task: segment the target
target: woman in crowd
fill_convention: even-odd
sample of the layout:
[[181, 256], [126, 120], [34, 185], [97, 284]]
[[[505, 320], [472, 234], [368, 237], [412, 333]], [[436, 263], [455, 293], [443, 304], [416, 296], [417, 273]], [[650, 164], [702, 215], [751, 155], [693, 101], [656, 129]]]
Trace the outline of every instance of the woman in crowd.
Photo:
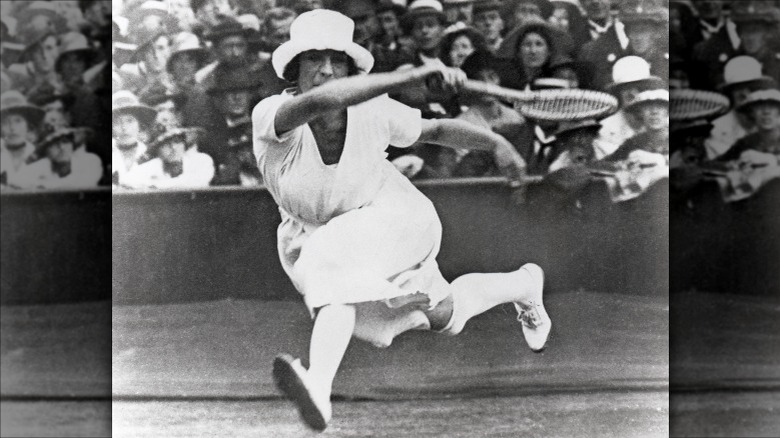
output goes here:
[[461, 23], [452, 26], [446, 29], [444, 38], [441, 44], [441, 53], [442, 59], [445, 65], [452, 67], [460, 68], [463, 64], [467, 57], [476, 51], [484, 51], [486, 47], [483, 36], [474, 29], [466, 26]]
[[[447, 87], [458, 87], [465, 79], [463, 72], [434, 64], [388, 73], [368, 75], [374, 60], [368, 51], [352, 42], [353, 22], [339, 13], [325, 10], [301, 14], [291, 26], [291, 39], [272, 54], [276, 74], [296, 83], [295, 89], [263, 100], [252, 112], [254, 152], [266, 185], [279, 206], [283, 219], [278, 231], [280, 260], [314, 318], [308, 368], [286, 354], [274, 360], [274, 378], [280, 390], [297, 403], [300, 413], [311, 428], [323, 431], [331, 418], [331, 385], [353, 335], [379, 346], [389, 346], [395, 336], [410, 329], [430, 329], [454, 335], [460, 332], [470, 318], [502, 303], [515, 303], [527, 342], [534, 351], [544, 348], [552, 324], [542, 304], [543, 273], [540, 267], [530, 263], [511, 273], [467, 274], [448, 284], [435, 264], [441, 237], [441, 225], [432, 203], [385, 159], [388, 144], [406, 148], [418, 141], [464, 148], [480, 148], [508, 152], [512, 146], [499, 135], [459, 121], [422, 119], [419, 112], [387, 97], [388, 92], [438, 76]], [[505, 166], [514, 162], [507, 156]]]

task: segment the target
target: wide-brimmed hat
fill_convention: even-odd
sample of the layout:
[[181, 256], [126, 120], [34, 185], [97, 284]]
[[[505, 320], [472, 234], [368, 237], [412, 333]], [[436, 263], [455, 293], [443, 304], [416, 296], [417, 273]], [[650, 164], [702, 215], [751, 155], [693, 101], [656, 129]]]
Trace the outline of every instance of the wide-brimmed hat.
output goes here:
[[18, 114], [25, 118], [30, 125], [39, 125], [45, 115], [45, 111], [37, 106], [30, 104], [25, 96], [17, 90], [11, 90], [0, 95], [0, 118], [4, 118], [8, 115], [13, 114]]
[[727, 111], [730, 106], [730, 102], [728, 98], [721, 94], [709, 91], [688, 89], [679, 89], [670, 91], [670, 110], [669, 117], [670, 121], [679, 122], [685, 122], [699, 119], [704, 120], [710, 120], [721, 115]]
[[180, 139], [185, 142], [186, 148], [188, 148], [197, 143], [198, 139], [205, 131], [203, 128], [195, 127], [176, 127], [178, 128], [167, 129], [158, 134], [148, 146], [148, 150], [150, 154], [156, 154], [160, 147], [174, 140]]
[[607, 85], [607, 91], [614, 92], [621, 87], [628, 85], [637, 86], [645, 86], [649, 88], [661, 88], [665, 87], [665, 81], [661, 78], [650, 74], [650, 65], [643, 58], [636, 56], [626, 56], [616, 61], [612, 69], [612, 75], [613, 81]]
[[413, 27], [416, 19], [425, 16], [435, 16], [443, 26], [446, 22], [446, 18], [444, 14], [442, 4], [436, 0], [416, 0], [408, 5], [406, 13], [401, 18], [400, 23], [405, 33], [409, 33]]
[[310, 50], [331, 50], [343, 52], [353, 59], [358, 70], [363, 73], [368, 73], [374, 65], [374, 59], [370, 52], [361, 46], [353, 42], [354, 22], [344, 15], [334, 11], [323, 9], [318, 9], [300, 14], [292, 23], [290, 29], [290, 40], [279, 46], [272, 54], [272, 65], [278, 77], [284, 79], [284, 72], [287, 66], [297, 55]]
[[54, 33], [61, 33], [67, 31], [67, 20], [62, 16], [53, 2], [43, 1], [35, 1], [31, 3], [24, 9], [16, 14], [17, 23], [17, 33], [25, 32], [28, 24], [35, 16], [42, 15], [48, 17], [54, 26]]
[[482, 0], [474, 2], [473, 8], [472, 12], [475, 17], [477, 14], [489, 11], [501, 11], [503, 7], [503, 2], [500, 0]]
[[764, 24], [768, 26], [774, 26], [780, 23], [780, 12], [771, 4], [776, 2], [734, 1], [731, 5], [731, 10], [730, 19], [738, 25], [743, 24], [749, 24], [753, 23]]
[[668, 9], [651, 5], [646, 7], [640, 4], [636, 6], [622, 8], [619, 13], [620, 21], [627, 26], [644, 23], [656, 25], [662, 27], [668, 27], [670, 19]]
[[256, 35], [256, 31], [243, 25], [238, 21], [234, 19], [225, 19], [215, 26], [211, 27], [204, 36], [204, 39], [208, 40], [215, 44], [219, 41], [230, 36], [243, 36], [248, 39], [253, 39]]
[[633, 101], [628, 104], [625, 108], [626, 111], [635, 111], [647, 105], [654, 104], [664, 104], [668, 105], [670, 100], [669, 91], [665, 89], [656, 89], [654, 90], [648, 90], [640, 92]]
[[146, 16], [157, 16], [165, 19], [169, 14], [169, 8], [163, 1], [149, 0], [143, 3], [128, 14], [128, 19], [133, 23], [140, 23]]
[[571, 133], [575, 131], [584, 130], [589, 130], [596, 131], [600, 130], [602, 126], [600, 122], [592, 118], [577, 120], [560, 122], [554, 134], [556, 137], [560, 137], [562, 134]]
[[762, 74], [762, 66], [760, 62], [754, 58], [749, 56], [737, 56], [728, 61], [724, 68], [724, 82], [718, 86], [720, 90], [727, 92], [735, 86], [753, 84], [761, 88], [773, 88], [777, 85], [775, 79]]
[[75, 130], [71, 128], [59, 128], [49, 133], [41, 140], [40, 140], [36, 146], [39, 151], [44, 151], [50, 146], [63, 139], [70, 139], [74, 144], [76, 134]]
[[202, 68], [206, 63], [208, 54], [205, 48], [202, 47], [198, 38], [196, 35], [188, 32], [182, 32], [174, 35], [171, 49], [171, 53], [166, 64], [166, 70], [170, 70], [172, 64], [177, 57], [186, 53], [192, 54], [196, 59], [198, 65], [198, 69]]
[[89, 44], [86, 37], [82, 34], [78, 32], [70, 32], [60, 36], [60, 41], [61, 49], [55, 63], [55, 71], [60, 72], [62, 64], [66, 56], [73, 55], [81, 57], [85, 61], [87, 69], [91, 66], [96, 56], [96, 52]]
[[514, 11], [516, 10], [517, 6], [523, 3], [532, 3], [536, 4], [540, 11], [541, 16], [545, 21], [551, 16], [554, 10], [554, 6], [551, 1], [547, 0], [505, 0], [503, 7], [503, 15], [510, 16], [514, 15]]
[[207, 90], [207, 94], [214, 96], [219, 96], [229, 92], [240, 91], [257, 91], [263, 84], [260, 77], [253, 75], [244, 75], [236, 80], [224, 81], [215, 81], [211, 87]]
[[152, 108], [145, 105], [141, 104], [137, 96], [131, 92], [126, 90], [116, 92], [112, 96], [112, 116], [116, 116], [122, 114], [129, 114], [133, 116], [143, 125], [151, 125], [156, 117], [156, 111]]
[[737, 110], [744, 112], [749, 110], [758, 103], [770, 103], [780, 107], [780, 90], [774, 89], [768, 89], [766, 90], [761, 90], [751, 93], [737, 108]]
[[43, 106], [56, 101], [62, 101], [65, 108], [69, 108], [75, 100], [75, 96], [71, 93], [63, 92], [52, 86], [50, 87], [39, 87], [28, 96], [29, 101], [33, 104], [39, 107], [43, 107]]

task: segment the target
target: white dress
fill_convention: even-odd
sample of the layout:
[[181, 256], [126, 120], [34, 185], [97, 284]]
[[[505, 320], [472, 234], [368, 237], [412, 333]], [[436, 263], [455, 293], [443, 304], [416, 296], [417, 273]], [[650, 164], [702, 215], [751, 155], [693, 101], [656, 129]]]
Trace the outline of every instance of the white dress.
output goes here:
[[[278, 229], [278, 247], [281, 263], [312, 313], [316, 308], [333, 303], [383, 303], [384, 307], [398, 309], [412, 302], [431, 307], [446, 297], [448, 284], [441, 275], [436, 260], [441, 238], [441, 224], [433, 204], [387, 161], [385, 150], [389, 144], [398, 147], [409, 147], [419, 138], [421, 131], [421, 113], [383, 95], [349, 108], [344, 148], [338, 165], [324, 165], [310, 127], [306, 124], [277, 137], [273, 121], [281, 104], [294, 96], [286, 92], [261, 101], [253, 111], [253, 136], [255, 157], [267, 188], [279, 206], [282, 222]], [[358, 327], [369, 323], [371, 312], [361, 312], [358, 306]]]

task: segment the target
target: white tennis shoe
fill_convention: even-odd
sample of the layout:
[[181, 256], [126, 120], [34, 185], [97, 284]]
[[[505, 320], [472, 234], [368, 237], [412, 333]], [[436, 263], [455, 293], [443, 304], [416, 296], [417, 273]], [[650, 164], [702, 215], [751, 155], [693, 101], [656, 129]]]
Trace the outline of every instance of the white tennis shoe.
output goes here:
[[283, 354], [275, 358], [273, 364], [273, 376], [276, 386], [284, 395], [295, 403], [304, 422], [313, 430], [322, 431], [326, 429], [332, 414], [332, 409], [329, 397], [322, 395], [316, 390], [316, 386], [309, 379], [308, 373], [301, 363], [299, 359], [294, 359], [291, 355]]
[[529, 299], [524, 302], [517, 302], [513, 303], [518, 311], [518, 319], [522, 324], [522, 328], [525, 340], [531, 349], [535, 352], [539, 352], [544, 349], [552, 326], [551, 320], [544, 307], [543, 300], [544, 272], [537, 264], [529, 263], [522, 266], [521, 269], [525, 269], [532, 276], [531, 293]]

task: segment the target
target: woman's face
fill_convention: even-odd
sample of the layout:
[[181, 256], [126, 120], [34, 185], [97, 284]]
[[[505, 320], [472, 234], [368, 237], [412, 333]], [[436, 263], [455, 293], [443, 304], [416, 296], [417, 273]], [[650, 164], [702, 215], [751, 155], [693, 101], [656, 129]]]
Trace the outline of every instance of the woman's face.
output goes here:
[[533, 32], [529, 32], [523, 39], [519, 48], [519, 58], [524, 66], [531, 68], [539, 68], [545, 65], [549, 59], [550, 55], [550, 49], [545, 39], [540, 34]]
[[321, 85], [331, 80], [347, 77], [349, 73], [349, 58], [346, 53], [332, 50], [314, 50], [305, 52], [300, 55], [298, 82], [298, 86], [301, 92], [305, 92], [313, 88]]
[[29, 130], [29, 126], [27, 120], [22, 116], [18, 114], [9, 114], [2, 119], [2, 123], [0, 125], [0, 133], [6, 145], [15, 146], [23, 144], [27, 141]]
[[159, 158], [165, 163], [181, 163], [183, 159], [186, 148], [185, 142], [181, 139], [173, 139], [160, 146], [158, 152]]
[[377, 17], [382, 28], [385, 34], [386, 35], [393, 38], [400, 36], [402, 33], [399, 20], [394, 11], [390, 10], [377, 14]]
[[768, 36], [767, 28], [761, 24], [740, 24], [738, 27], [738, 33], [742, 43], [742, 46], [748, 55], [756, 55], [761, 53], [764, 49], [767, 42], [767, 34]]
[[147, 67], [152, 71], [158, 72], [164, 70], [167, 60], [170, 55], [170, 42], [168, 36], [160, 36], [152, 42], [152, 44], [146, 50], [144, 60]]
[[443, 27], [436, 16], [421, 16], [415, 20], [411, 33], [412, 36], [419, 49], [424, 50], [432, 50], [439, 46], [443, 33]]
[[552, 15], [549, 19], [550, 24], [564, 31], [569, 31], [569, 24], [570, 19], [569, 14], [567, 9], [563, 7], [556, 7], [554, 10]]
[[660, 103], [653, 103], [645, 105], [640, 109], [640, 115], [646, 129], [650, 131], [660, 131], [668, 128], [669, 124], [668, 113], [668, 104]]
[[129, 114], [121, 114], [113, 118], [112, 129], [116, 144], [120, 147], [124, 146], [128, 147], [133, 146], [138, 142], [140, 133], [140, 125], [137, 119], [133, 116]]
[[764, 102], [755, 104], [755, 105], [751, 112], [753, 118], [758, 129], [763, 131], [766, 130], [772, 130], [780, 127], [780, 105], [774, 103]]
[[55, 36], [49, 36], [40, 43], [37, 48], [33, 49], [32, 60], [36, 70], [42, 72], [50, 72], [54, 70], [56, 60], [59, 55], [59, 42]]
[[64, 138], [48, 146], [46, 150], [46, 155], [52, 162], [59, 163], [65, 163], [70, 162], [73, 154], [74, 145], [72, 139]]
[[461, 35], [454, 40], [451, 46], [449, 55], [452, 67], [460, 67], [468, 56], [474, 52], [475, 48], [471, 40], [465, 35]]
[[636, 54], [644, 54], [649, 53], [651, 49], [655, 46], [657, 39], [657, 30], [655, 26], [645, 23], [636, 23], [626, 27], [626, 35], [628, 36], [630, 43]]

